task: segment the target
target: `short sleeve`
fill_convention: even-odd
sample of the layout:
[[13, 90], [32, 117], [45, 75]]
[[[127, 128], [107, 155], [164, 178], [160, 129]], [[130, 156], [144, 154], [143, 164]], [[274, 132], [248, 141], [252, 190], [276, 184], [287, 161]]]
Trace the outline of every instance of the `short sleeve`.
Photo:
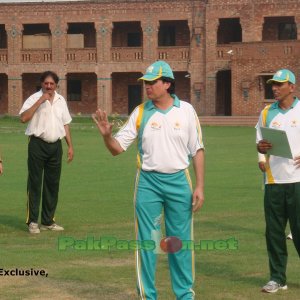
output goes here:
[[129, 117], [127, 121], [115, 135], [114, 137], [119, 143], [123, 150], [126, 151], [128, 147], [132, 144], [137, 137], [138, 132], [137, 131], [137, 123], [136, 125], [139, 108], [140, 107], [136, 107], [135, 109]]
[[200, 124], [199, 119], [193, 107], [191, 106], [190, 105], [189, 114], [189, 120], [191, 120], [189, 123], [189, 132], [188, 147], [190, 154], [193, 158], [196, 154], [199, 149], [204, 149], [204, 146], [202, 136], [202, 132]]
[[261, 127], [263, 126], [262, 121], [262, 114], [261, 112], [258, 122], [255, 127], [256, 129], [256, 143], [258, 143], [261, 139], [262, 141], [262, 136], [260, 128]]
[[258, 152], [258, 162], [264, 162], [265, 163], [266, 162], [266, 158], [264, 154]]
[[61, 98], [63, 102], [63, 112], [62, 119], [63, 125], [66, 125], [71, 123], [72, 119], [71, 114], [70, 116], [69, 110], [67, 105], [67, 101], [61, 96]]
[[38, 92], [32, 95], [24, 102], [22, 107], [19, 113], [19, 115], [20, 115], [27, 110], [33, 106], [42, 95], [42, 93], [40, 92]]

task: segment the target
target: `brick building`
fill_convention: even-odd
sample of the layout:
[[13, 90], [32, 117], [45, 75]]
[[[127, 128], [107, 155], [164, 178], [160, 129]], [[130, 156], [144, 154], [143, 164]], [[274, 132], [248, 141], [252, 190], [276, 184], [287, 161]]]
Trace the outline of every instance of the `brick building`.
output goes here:
[[284, 1], [278, 0], [227, 0], [209, 0], [205, 8], [206, 13], [205, 28], [205, 72], [206, 76], [204, 84], [206, 98], [204, 112], [207, 115], [257, 115], [262, 108], [272, 100], [273, 95], [270, 87], [265, 83], [277, 69], [288, 68], [293, 70], [300, 83], [300, 0], [288, 0]]
[[299, 78], [300, 63], [297, 59], [300, 55], [300, 30], [296, 29], [300, 21], [300, 2], [296, 0], [240, 0], [150, 0], [96, 0], [76, 1], [0, 0], [0, 114], [16, 115], [23, 101], [39, 87], [39, 74], [46, 70], [53, 70], [60, 76], [59, 92], [66, 96], [71, 113], [92, 113], [98, 106], [103, 108], [109, 113], [127, 114], [144, 99], [142, 83], [137, 80], [148, 65], [158, 59], [167, 60], [175, 72], [176, 82], [176, 93], [181, 99], [192, 102], [199, 115], [257, 115], [263, 106], [271, 100], [272, 94], [265, 82], [277, 68], [289, 67]]

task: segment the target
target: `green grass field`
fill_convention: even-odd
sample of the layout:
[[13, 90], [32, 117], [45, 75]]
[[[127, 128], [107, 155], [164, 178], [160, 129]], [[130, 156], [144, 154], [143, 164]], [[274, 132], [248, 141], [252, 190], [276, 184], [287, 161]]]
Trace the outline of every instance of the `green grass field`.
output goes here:
[[[63, 225], [65, 229], [64, 233], [44, 232], [38, 235], [30, 235], [25, 224], [26, 213], [27, 139], [24, 135], [25, 125], [19, 123], [17, 119], [3, 118], [0, 121], [0, 145], [4, 163], [4, 174], [0, 178], [0, 269], [43, 269], [48, 273], [48, 277], [35, 276], [27, 277], [0, 276], [0, 299], [86, 299], [121, 300], [136, 299], [134, 256], [133, 250], [58, 250], [58, 238], [72, 237], [76, 240], [84, 240], [89, 237], [97, 238], [111, 236], [124, 240], [134, 240], [133, 209], [132, 199], [135, 170], [135, 147], [118, 157], [112, 157], [104, 147], [102, 140], [90, 119], [75, 119], [71, 127], [75, 152], [74, 162], [67, 164], [65, 151], [59, 203], [56, 216], [57, 223]], [[238, 241], [238, 250], [200, 250], [196, 252], [196, 299], [270, 299], [299, 299], [300, 288], [299, 273], [299, 263], [296, 251], [289, 240], [288, 290], [279, 292], [274, 296], [262, 294], [260, 288], [268, 279], [268, 266], [264, 235], [262, 176], [257, 166], [254, 128], [234, 127], [203, 127], [203, 133], [206, 150], [206, 199], [204, 207], [195, 216], [194, 228], [196, 241], [205, 240], [226, 240], [233, 237]], [[174, 299], [171, 288], [166, 255], [159, 255], [157, 275], [157, 285], [160, 300]]]

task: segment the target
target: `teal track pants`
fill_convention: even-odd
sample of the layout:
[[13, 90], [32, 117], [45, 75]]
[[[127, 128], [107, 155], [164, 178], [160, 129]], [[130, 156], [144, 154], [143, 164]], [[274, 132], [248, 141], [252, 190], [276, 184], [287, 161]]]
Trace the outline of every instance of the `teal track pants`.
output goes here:
[[[182, 240], [193, 240], [192, 196], [191, 182], [187, 169], [173, 174], [166, 174], [154, 172], [139, 171], [137, 173], [135, 191], [135, 217], [136, 239], [140, 241], [152, 240], [154, 235], [161, 230], [162, 210], [164, 214], [166, 233], [166, 237], [175, 236]], [[194, 299], [193, 283], [194, 283], [194, 250], [181, 250], [175, 253], [169, 253], [168, 258], [173, 291], [175, 292], [176, 298], [181, 300]], [[137, 286], [140, 299], [152, 300], [157, 299], [157, 292], [155, 286], [155, 275], [157, 255], [157, 251], [140, 249], [136, 251]]]

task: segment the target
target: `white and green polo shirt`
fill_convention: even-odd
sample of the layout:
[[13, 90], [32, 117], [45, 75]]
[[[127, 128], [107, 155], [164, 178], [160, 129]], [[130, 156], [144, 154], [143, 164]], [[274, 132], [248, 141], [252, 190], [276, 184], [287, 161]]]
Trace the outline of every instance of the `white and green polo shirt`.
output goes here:
[[[287, 110], [282, 110], [279, 105], [278, 101], [265, 107], [261, 113], [258, 123], [256, 126], [256, 143], [263, 139], [262, 138], [260, 127], [267, 127], [286, 131], [289, 141], [292, 141], [296, 139], [300, 139], [300, 101], [296, 97], [291, 107]], [[266, 155], [267, 160], [266, 165], [266, 184], [283, 183], [289, 183], [300, 182], [300, 168], [294, 165], [294, 160], [286, 158], [270, 155]]]
[[190, 157], [193, 157], [199, 149], [204, 148], [202, 140], [202, 136], [200, 124], [196, 113], [191, 104], [180, 100], [176, 95], [171, 95], [174, 99], [173, 106], [166, 110], [159, 110], [150, 100], [144, 103], [135, 108], [125, 125], [119, 131], [114, 137], [125, 151], [133, 142], [137, 137], [138, 147], [138, 167], [145, 171], [154, 171], [162, 173], [174, 173], [187, 168], [189, 164]]

